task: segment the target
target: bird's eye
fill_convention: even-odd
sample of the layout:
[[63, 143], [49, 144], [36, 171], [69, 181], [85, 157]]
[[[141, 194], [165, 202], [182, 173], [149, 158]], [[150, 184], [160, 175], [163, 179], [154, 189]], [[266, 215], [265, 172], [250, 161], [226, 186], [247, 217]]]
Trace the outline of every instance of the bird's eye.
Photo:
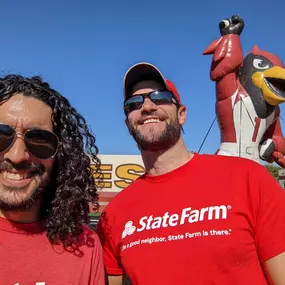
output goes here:
[[262, 62], [264, 61], [261, 59], [254, 59], [253, 62], [253, 66], [257, 69], [258, 69], [262, 70], [267, 69], [270, 67], [268, 64]]

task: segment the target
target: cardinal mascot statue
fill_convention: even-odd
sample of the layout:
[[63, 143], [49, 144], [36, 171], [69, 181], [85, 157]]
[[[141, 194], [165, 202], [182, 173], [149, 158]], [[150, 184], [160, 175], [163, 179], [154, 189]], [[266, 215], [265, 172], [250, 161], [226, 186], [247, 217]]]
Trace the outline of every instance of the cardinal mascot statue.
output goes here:
[[261, 50], [258, 46], [254, 46], [247, 56], [243, 59], [240, 37], [244, 27], [244, 22], [239, 16], [235, 15], [219, 23], [221, 37], [210, 44], [203, 53], [205, 55], [213, 54], [210, 75], [211, 80], [215, 81], [216, 85], [216, 113], [221, 135], [221, 142], [217, 154], [222, 155], [237, 156], [247, 158], [255, 161], [259, 163], [261, 159], [270, 163], [275, 161], [279, 165], [284, 168], [285, 166], [285, 140], [283, 136], [280, 124], [280, 110], [279, 105], [285, 101], [285, 71], [284, 66], [280, 59], [274, 54]]

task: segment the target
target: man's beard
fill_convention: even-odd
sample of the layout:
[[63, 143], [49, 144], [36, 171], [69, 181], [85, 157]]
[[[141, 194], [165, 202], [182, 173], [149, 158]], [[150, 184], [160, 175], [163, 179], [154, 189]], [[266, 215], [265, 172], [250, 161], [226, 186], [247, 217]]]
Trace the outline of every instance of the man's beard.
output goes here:
[[[33, 205], [43, 196], [47, 182], [47, 180], [43, 176], [45, 168], [43, 165], [38, 165], [32, 164], [22, 163], [18, 165], [12, 165], [10, 162], [4, 161], [0, 165], [0, 169], [9, 171], [9, 169], [13, 168], [19, 170], [24, 170], [33, 172], [32, 180], [27, 186], [23, 187], [11, 187], [4, 185], [0, 185], [0, 210], [9, 211], [26, 211], [30, 210]], [[30, 190], [30, 194], [28, 196], [24, 196], [24, 195], [32, 185], [35, 189]], [[5, 197], [5, 193], [14, 195], [14, 199], [9, 198]], [[35, 186], [30, 184], [35, 182]]]
[[145, 138], [139, 131], [132, 126], [131, 126], [130, 130], [133, 137], [137, 143], [138, 146], [140, 150], [145, 151], [164, 151], [169, 149], [174, 145], [176, 144], [179, 139], [181, 135], [181, 127], [176, 116], [175, 120], [171, 120], [168, 124], [167, 122], [166, 125], [165, 129], [160, 135], [156, 135], [154, 130], [149, 130], [153, 133], [152, 134], [150, 139]]

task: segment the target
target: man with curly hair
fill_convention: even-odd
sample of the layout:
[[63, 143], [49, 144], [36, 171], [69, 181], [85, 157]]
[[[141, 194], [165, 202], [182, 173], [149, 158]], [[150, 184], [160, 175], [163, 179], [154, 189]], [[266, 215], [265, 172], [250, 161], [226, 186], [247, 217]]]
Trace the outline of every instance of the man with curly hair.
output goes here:
[[[97, 206], [97, 193], [94, 178], [95, 173], [99, 171], [100, 162], [97, 156], [98, 150], [95, 144], [95, 138], [91, 133], [84, 118], [70, 105], [69, 101], [39, 77], [26, 78], [18, 75], [8, 75], [0, 79], [0, 243], [0, 284], [21, 284], [40, 285], [57, 284], [104, 285], [104, 277], [102, 249], [96, 233], [83, 224], [89, 223], [88, 215], [90, 205]], [[90, 168], [90, 156], [95, 166]]]

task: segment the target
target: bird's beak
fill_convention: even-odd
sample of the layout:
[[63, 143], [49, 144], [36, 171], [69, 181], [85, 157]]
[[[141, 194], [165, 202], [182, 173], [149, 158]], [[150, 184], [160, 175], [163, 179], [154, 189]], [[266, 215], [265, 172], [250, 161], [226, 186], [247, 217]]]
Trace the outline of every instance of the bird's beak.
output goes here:
[[285, 69], [278, 66], [271, 67], [273, 68], [268, 69], [263, 72], [255, 72], [252, 76], [252, 81], [254, 85], [261, 89], [265, 100], [269, 105], [276, 106], [284, 102], [285, 102]]

